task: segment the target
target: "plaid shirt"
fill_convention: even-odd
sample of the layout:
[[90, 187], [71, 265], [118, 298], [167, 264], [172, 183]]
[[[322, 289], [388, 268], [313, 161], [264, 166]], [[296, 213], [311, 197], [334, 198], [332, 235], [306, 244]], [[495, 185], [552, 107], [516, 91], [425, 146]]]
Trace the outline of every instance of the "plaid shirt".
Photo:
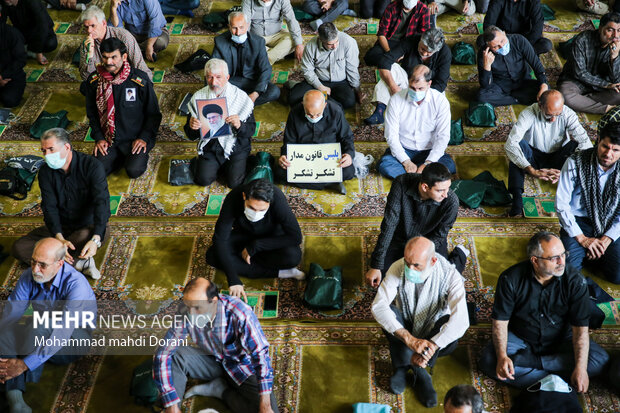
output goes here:
[[[402, 0], [395, 0], [387, 6], [379, 24], [377, 36], [385, 36], [388, 40], [394, 35], [401, 21], [403, 9]], [[407, 27], [405, 37], [411, 36], [417, 33], [421, 33], [430, 29], [430, 15], [427, 6], [419, 1], [409, 17], [409, 23]]]
[[[219, 295], [216, 317], [211, 330], [185, 326], [177, 328], [171, 328], [166, 334], [165, 339], [185, 339], [189, 335], [196, 344], [208, 354], [213, 354], [236, 384], [240, 385], [252, 375], [256, 375], [259, 382], [260, 394], [271, 394], [273, 383], [273, 372], [269, 355], [269, 344], [254, 313], [250, 307], [237, 298]], [[171, 360], [177, 347], [159, 347], [154, 358], [154, 371], [153, 375], [165, 408], [180, 402], [172, 381]]]

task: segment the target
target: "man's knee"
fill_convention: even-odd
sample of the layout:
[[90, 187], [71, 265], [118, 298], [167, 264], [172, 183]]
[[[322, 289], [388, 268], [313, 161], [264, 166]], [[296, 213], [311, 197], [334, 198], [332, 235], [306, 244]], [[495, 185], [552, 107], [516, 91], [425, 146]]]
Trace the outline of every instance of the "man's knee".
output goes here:
[[12, 246], [11, 253], [12, 256], [19, 261], [26, 264], [30, 263], [30, 262], [34, 248], [35, 242], [26, 236], [24, 236], [15, 241]]
[[0, 100], [5, 107], [14, 108], [12, 107], [17, 107], [20, 103], [23, 96], [23, 89], [21, 93], [5, 93], [0, 96]]
[[148, 163], [148, 159], [146, 160], [137, 160], [132, 162], [128, 162], [125, 168], [127, 174], [130, 179], [134, 179], [138, 178], [146, 171]]
[[590, 344], [588, 366], [587, 368], [589, 376], [594, 377], [600, 375], [604, 370], [608, 363], [610, 358], [608, 353], [601, 347], [596, 343], [590, 340]]
[[284, 252], [282, 259], [282, 268], [291, 268], [295, 267], [300, 263], [302, 255], [300, 246], [292, 246], [287, 248]]

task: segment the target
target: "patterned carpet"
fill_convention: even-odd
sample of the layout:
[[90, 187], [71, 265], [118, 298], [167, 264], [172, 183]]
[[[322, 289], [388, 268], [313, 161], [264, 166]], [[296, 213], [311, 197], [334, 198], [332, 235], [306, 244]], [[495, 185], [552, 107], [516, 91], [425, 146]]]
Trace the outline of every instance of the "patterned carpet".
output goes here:
[[[370, 176], [346, 182], [347, 195], [282, 187], [300, 223], [304, 234], [302, 269], [314, 261], [326, 267], [343, 264], [344, 309], [321, 312], [309, 309], [301, 303], [305, 282], [286, 280], [243, 280], [249, 290], [279, 290], [279, 318], [262, 322], [269, 341], [276, 375], [275, 389], [281, 412], [348, 412], [352, 403], [360, 401], [386, 403], [396, 412], [424, 411], [409, 388], [401, 397], [389, 393], [390, 364], [387, 343], [368, 309], [375, 293], [364, 285], [363, 277], [376, 241], [390, 183], [371, 169]], [[182, 286], [192, 277], [205, 276], [224, 284], [224, 275], [205, 264], [204, 254], [210, 243], [217, 216], [206, 215], [208, 204], [229, 190], [217, 182], [209, 187], [171, 187], [167, 182], [170, 159], [193, 157], [196, 144], [185, 139], [182, 129], [185, 120], [175, 113], [183, 96], [202, 87], [201, 73], [183, 74], [171, 68], [199, 48], [213, 50], [213, 34], [198, 24], [205, 12], [226, 10], [237, 3], [203, 1], [194, 19], [175, 16], [172, 25], [183, 25], [180, 34], [171, 36], [170, 46], [159, 55], [153, 70], [165, 70], [162, 82], [155, 85], [164, 119], [146, 174], [132, 181], [122, 172], [109, 177], [110, 191], [118, 208], [111, 225], [111, 237], [96, 260], [104, 278], [91, 283], [99, 299], [165, 300], [180, 297]], [[477, 354], [490, 337], [490, 312], [496, 279], [502, 270], [525, 257], [524, 247], [530, 235], [541, 229], [559, 230], [557, 220], [546, 218], [531, 220], [507, 218], [506, 207], [483, 207], [473, 210], [461, 207], [458, 221], [449, 236], [449, 245], [463, 244], [472, 252], [465, 271], [468, 299], [476, 305], [479, 325], [471, 328], [452, 357], [441, 359], [433, 374], [440, 401], [452, 384], [471, 383], [481, 391], [487, 412], [508, 412], [513, 391], [483, 376], [476, 367]], [[77, 12], [49, 11], [56, 23], [70, 23], [67, 32], [59, 35], [59, 48], [47, 56], [50, 62], [37, 81], [28, 83], [22, 104], [13, 111], [17, 118], [0, 134], [0, 159], [16, 155], [39, 153], [39, 143], [29, 138], [28, 129], [41, 111], [69, 110], [71, 138], [77, 151], [90, 152], [93, 144], [84, 141], [88, 128], [77, 68], [69, 62], [83, 39]], [[47, 367], [41, 383], [30, 386], [25, 397], [35, 412], [145, 412], [149, 410], [135, 405], [128, 394], [131, 372], [145, 357], [111, 356], [90, 356], [68, 367]], [[447, 149], [456, 160], [458, 177], [467, 180], [488, 169], [496, 178], [507, 181], [508, 165], [502, 146], [523, 105], [496, 108], [497, 128], [464, 127], [466, 143]], [[545, 0], [556, 12], [556, 20], [546, 22], [545, 31], [556, 47], [541, 58], [553, 83], [565, 61], [557, 54], [557, 45], [581, 30], [592, 28], [593, 16], [577, 12], [567, 0]], [[0, 200], [0, 244], [7, 252], [15, 239], [42, 223], [39, 189], [36, 181], [26, 201]], [[278, 154], [288, 108], [272, 102], [255, 110], [260, 126], [252, 150]], [[381, 127], [363, 126], [362, 120], [372, 112], [369, 100], [345, 113], [355, 133], [357, 150], [378, 159], [386, 148]], [[460, 118], [477, 90], [476, 66], [451, 66], [451, 80], [447, 89], [453, 119]], [[450, 45], [460, 41], [474, 43], [481, 14], [465, 18], [450, 12], [438, 19]], [[605, 382], [594, 380], [588, 393], [580, 398], [587, 412], [620, 412], [620, 398], [607, 389]], [[617, 301], [606, 310], [610, 324], [592, 334], [596, 340], [615, 355], [620, 354], [620, 311]], [[374, 44], [375, 36], [366, 34], [367, 20], [340, 16], [335, 24], [358, 40], [361, 56]], [[24, 268], [10, 258], [0, 264], [0, 299], [7, 297]], [[532, 196], [554, 196], [555, 187], [527, 178], [526, 194]], [[211, 407], [227, 412], [217, 400], [197, 397], [184, 405], [188, 413]], [[289, 58], [274, 65], [274, 72], [288, 72], [289, 79], [301, 79], [299, 65]], [[376, 78], [375, 71], [361, 64], [362, 90], [370, 97]], [[578, 114], [590, 134], [594, 138], [598, 116]], [[610, 294], [620, 299], [620, 287], [591, 276]], [[41, 67], [30, 59], [26, 71], [35, 80]], [[314, 34], [307, 24], [301, 24], [306, 41]], [[107, 1], [92, 0], [107, 11]], [[443, 411], [441, 406], [427, 411]], [[349, 2], [358, 11], [357, 2]]]

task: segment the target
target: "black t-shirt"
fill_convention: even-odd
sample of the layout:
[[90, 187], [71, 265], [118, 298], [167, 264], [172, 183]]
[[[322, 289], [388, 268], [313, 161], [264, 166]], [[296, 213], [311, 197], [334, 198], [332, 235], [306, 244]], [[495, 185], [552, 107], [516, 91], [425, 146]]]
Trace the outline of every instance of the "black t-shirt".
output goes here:
[[497, 284], [493, 309], [492, 318], [496, 320], [509, 321], [509, 330], [525, 341], [531, 344], [533, 348], [539, 349], [543, 352], [564, 339], [571, 326], [580, 327], [589, 326], [589, 297], [585, 278], [571, 266], [567, 265], [564, 274], [560, 277], [554, 277], [550, 283], [544, 286], [535, 279], [532, 264], [528, 261], [523, 261], [505, 270], [500, 276]]

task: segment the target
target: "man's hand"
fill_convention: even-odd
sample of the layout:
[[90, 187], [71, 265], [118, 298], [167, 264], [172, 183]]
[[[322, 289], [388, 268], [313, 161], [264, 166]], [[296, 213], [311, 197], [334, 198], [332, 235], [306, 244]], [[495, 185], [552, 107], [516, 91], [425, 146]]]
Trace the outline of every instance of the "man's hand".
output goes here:
[[94, 149], [94, 154], [95, 156], [100, 152], [105, 157], [108, 153], [109, 143], [105, 140], [100, 140], [96, 142]]
[[437, 14], [438, 10], [438, 6], [436, 2], [432, 2], [428, 6], [427, 5], [429, 14], [434, 15], [432, 14]]
[[498, 357], [496, 369], [496, 373], [497, 377], [501, 380], [505, 380], [509, 379], [514, 380], [514, 366], [512, 360], [507, 356], [502, 357]]
[[589, 383], [589, 378], [586, 370], [578, 368], [575, 368], [571, 376], [571, 382], [578, 393], [584, 393], [588, 391]]
[[92, 36], [92, 34], [89, 34], [86, 38], [84, 42], [84, 46], [87, 51], [87, 55], [90, 60], [94, 54], [94, 48], [95, 42]]
[[279, 166], [286, 170], [290, 165], [290, 163], [288, 160], [286, 155], [281, 155], [278, 160], [278, 164], [281, 165]]
[[462, 14], [467, 14], [469, 12], [470, 2], [466, 0], [465, 2], [464, 0], [464, 6], [462, 10]]
[[592, 7], [595, 3], [596, 0], [584, 0], [585, 6], [588, 7]]
[[402, 163], [402, 164], [404, 168], [407, 173], [416, 173], [417, 170], [418, 172], [418, 168], [411, 160], [407, 160]]
[[251, 265], [251, 257], [246, 248], [244, 248], [241, 253], [242, 259], [249, 265]]
[[143, 152], [146, 153], [147, 151], [147, 145], [145, 141], [141, 139], [137, 139], [133, 141], [132, 146], [132, 154], [138, 154]]
[[168, 407], [164, 410], [164, 413], [181, 413], [181, 411], [179, 407], [179, 405], [178, 403]]
[[96, 255], [97, 249], [98, 249], [96, 243], [91, 240], [89, 240], [85, 245], [81, 252], [79, 256], [80, 259], [87, 259]]
[[417, 166], [417, 171], [415, 171], [419, 174], [421, 174], [423, 170], [424, 170], [427, 165], [425, 162], [424, 164], [423, 164], [418, 167]]
[[617, 42], [612, 42], [608, 45], [610, 49], [610, 58], [612, 61], [615, 60], [620, 52], [620, 44]]
[[47, 59], [43, 54], [44, 53], [37, 53], [36, 56], [36, 60], [37, 60], [39, 64], [43, 65], [47, 65], [49, 63]]
[[13, 79], [7, 78], [2, 78], [2, 76], [0, 76], [0, 87], [3, 87]]
[[422, 357], [427, 361], [431, 359], [438, 347], [436, 344], [429, 340], [415, 338], [415, 337], [411, 336], [411, 337], [406, 344], [410, 349], [414, 351]]
[[381, 271], [377, 269], [370, 268], [366, 274], [365, 277], [366, 281], [368, 285], [374, 288], [376, 288], [380, 285], [381, 279]]
[[67, 248], [67, 251], [65, 255], [64, 260], [70, 264], [74, 264], [74, 258], [70, 255], [69, 251], [71, 250], [75, 250], [75, 246], [69, 241], [63, 238], [62, 234], [58, 234], [54, 237], [64, 244], [63, 245]]
[[606, 87], [607, 89], [611, 89], [618, 93], [620, 93], [620, 83], [613, 83], [615, 84], [610, 84], [607, 86]]
[[6, 359], [0, 358], [0, 383], [4, 384], [6, 381], [16, 377], [20, 375], [28, 369], [28, 368], [22, 359], [16, 359], [18, 358], [10, 359]]
[[268, 394], [261, 394], [260, 397], [259, 412], [257, 413], [273, 413], [273, 411], [271, 407], [270, 395]]
[[332, 6], [333, 4], [333, 0], [319, 0], [319, 5], [321, 6], [321, 10], [324, 12], [328, 11]]
[[537, 96], [537, 100], [539, 100], [541, 95], [550, 88], [548, 86], [546, 83], [544, 83], [540, 85], [539, 90]]
[[495, 54], [491, 51], [489, 47], [487, 47], [483, 52], [483, 64], [484, 70], [489, 71], [491, 71], [491, 67], [495, 59]]
[[341, 158], [339, 162], [339, 166], [342, 168], [345, 168], [351, 165], [353, 161], [350, 155], [348, 154], [344, 154]]
[[560, 170], [555, 169], [551, 168], [535, 169], [530, 165], [525, 168], [525, 172], [541, 180], [551, 182], [555, 184], [559, 179], [560, 174]]
[[232, 126], [236, 129], [239, 129], [241, 125], [241, 121], [240, 120], [239, 115], [235, 114], [235, 115], [228, 116], [225, 120], [226, 123]]
[[320, 91], [327, 94], [327, 95], [331, 95], [331, 88], [322, 85], [317, 89]]
[[600, 237], [602, 238], [596, 238], [591, 242], [590, 246], [586, 255], [588, 259], [598, 259], [602, 257], [605, 253], [607, 248], [611, 243], [611, 239], [605, 236]]
[[252, 101], [253, 102], [255, 102], [259, 96], [259, 93], [255, 91], [253, 92], [248, 95], [249, 97]]
[[116, 11], [118, 6], [119, 6], [122, 0], [112, 0], [111, 3], [111, 10], [112, 10]]
[[145, 51], [145, 56], [148, 61], [153, 62], [154, 62], [154, 49], [153, 44], [148, 43], [146, 46]]
[[243, 285], [234, 285], [229, 287], [229, 291], [230, 295], [235, 297], [242, 298], [247, 304], [247, 296], [245, 291]]
[[197, 118], [191, 117], [190, 120], [189, 125], [192, 130], [196, 130], [200, 129], [201, 125], [201, 123]]
[[394, 84], [389, 86], [389, 89], [390, 95], [393, 95], [401, 91], [402, 90], [394, 81]]
[[426, 368], [428, 366], [428, 362], [422, 355], [415, 353], [414, 353], [411, 358], [411, 364], [422, 368]]
[[305, 45], [301, 44], [296, 46], [295, 45], [295, 50], [294, 54], [297, 61], [300, 62], [301, 62], [302, 56], [303, 56], [304, 46]]

